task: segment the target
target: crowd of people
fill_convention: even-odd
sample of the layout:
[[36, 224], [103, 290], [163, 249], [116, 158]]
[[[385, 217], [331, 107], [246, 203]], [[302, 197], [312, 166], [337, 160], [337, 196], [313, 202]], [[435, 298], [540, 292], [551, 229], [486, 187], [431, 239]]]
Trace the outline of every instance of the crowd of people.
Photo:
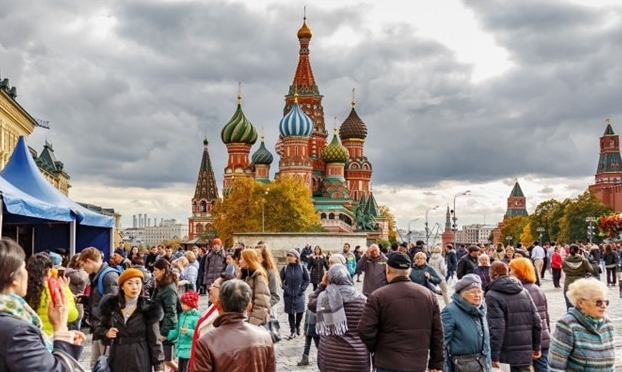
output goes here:
[[[371, 371], [384, 372], [411, 371], [494, 371], [505, 365], [512, 371], [614, 371], [614, 327], [607, 315], [609, 287], [618, 283], [620, 256], [616, 247], [534, 242], [530, 247], [436, 246], [429, 250], [422, 242], [384, 247], [374, 244], [364, 248], [345, 245], [334, 254], [312, 245], [287, 251], [286, 262], [279, 268], [266, 242], [226, 249], [217, 237], [208, 249], [196, 247], [186, 250], [159, 245], [142, 252], [136, 247], [115, 249], [107, 263], [101, 250], [89, 246], [71, 258], [63, 251], [37, 253], [27, 258], [21, 246], [9, 239], [0, 239], [0, 371], [71, 371], [67, 361], [79, 360], [87, 329], [92, 333], [91, 367], [105, 361], [112, 371], [276, 371], [275, 343], [281, 338], [273, 327], [280, 308], [287, 314], [289, 330], [283, 329], [283, 342], [304, 336], [305, 340], [298, 367], [309, 366], [311, 347], [315, 343], [317, 367], [320, 371]], [[567, 313], [551, 327], [547, 297], [539, 286], [547, 274], [566, 299]], [[208, 295], [209, 307], [202, 314], [198, 309], [200, 296]], [[362, 292], [354, 285], [362, 279]], [[444, 307], [439, 306], [438, 297], [443, 299]], [[599, 280], [606, 273], [606, 284]]]

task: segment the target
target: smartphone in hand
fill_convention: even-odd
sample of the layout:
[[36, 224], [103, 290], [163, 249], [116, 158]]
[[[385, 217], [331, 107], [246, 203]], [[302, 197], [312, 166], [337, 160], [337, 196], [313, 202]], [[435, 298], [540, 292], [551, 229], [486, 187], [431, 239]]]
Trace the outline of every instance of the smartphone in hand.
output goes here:
[[60, 291], [62, 291], [61, 285], [57, 278], [53, 278], [55, 277], [51, 277], [47, 280], [48, 286], [48, 288], [50, 292], [52, 302], [54, 306], [58, 306], [58, 304], [61, 304]]

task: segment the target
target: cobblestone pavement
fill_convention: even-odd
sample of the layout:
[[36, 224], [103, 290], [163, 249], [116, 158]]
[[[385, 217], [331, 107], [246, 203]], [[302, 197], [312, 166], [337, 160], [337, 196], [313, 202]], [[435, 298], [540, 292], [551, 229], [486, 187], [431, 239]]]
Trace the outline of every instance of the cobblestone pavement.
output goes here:
[[[303, 336], [290, 340], [283, 340], [276, 344], [277, 368], [277, 372], [288, 371], [303, 371], [307, 372], [318, 371], [316, 364], [316, 355], [317, 351], [314, 344], [312, 344], [309, 359], [310, 365], [305, 367], [300, 367], [296, 365], [300, 359], [304, 345], [304, 337]], [[619, 295], [618, 287], [609, 287], [609, 299], [611, 303], [609, 307], [608, 314], [616, 327], [616, 338], [615, 342], [616, 348], [616, 371], [622, 371], [622, 300]], [[551, 321], [551, 327], [554, 327], [556, 321], [566, 312], [564, 299], [562, 290], [555, 289], [549, 277], [542, 281], [542, 288], [547, 296]], [[279, 310], [279, 320], [281, 325], [282, 335], [288, 334], [288, 328], [287, 314], [282, 313], [282, 304]], [[88, 366], [90, 359], [90, 334], [87, 341], [83, 353], [80, 360], [84, 366]], [[201, 296], [199, 310], [204, 311], [207, 307], [207, 296]], [[361, 290], [363, 277], [361, 277], [361, 282], [355, 283], [358, 289]], [[444, 304], [441, 296], [438, 296], [439, 303], [442, 309]], [[306, 293], [311, 293], [311, 285]], [[453, 286], [450, 284], [450, 291], [453, 291]]]

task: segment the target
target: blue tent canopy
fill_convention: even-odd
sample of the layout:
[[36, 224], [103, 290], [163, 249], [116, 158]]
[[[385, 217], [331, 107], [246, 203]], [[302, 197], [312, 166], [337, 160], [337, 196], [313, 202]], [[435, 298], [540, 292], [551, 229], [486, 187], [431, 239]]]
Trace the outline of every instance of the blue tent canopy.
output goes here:
[[0, 176], [0, 192], [5, 210], [10, 214], [28, 217], [33, 217], [48, 220], [68, 222], [74, 221], [77, 218], [70, 208], [44, 202], [29, 195], [20, 190]]
[[[114, 227], [114, 218], [96, 213], [83, 207], [70, 199], [52, 186], [43, 176], [35, 163], [33, 158], [26, 144], [24, 137], [20, 136], [15, 148], [5, 167], [0, 174], [5, 179], [17, 188], [30, 196], [50, 204], [55, 205], [61, 208], [69, 209], [75, 216], [75, 220], [81, 225], [97, 227], [110, 228]], [[44, 214], [43, 218], [47, 218]]]

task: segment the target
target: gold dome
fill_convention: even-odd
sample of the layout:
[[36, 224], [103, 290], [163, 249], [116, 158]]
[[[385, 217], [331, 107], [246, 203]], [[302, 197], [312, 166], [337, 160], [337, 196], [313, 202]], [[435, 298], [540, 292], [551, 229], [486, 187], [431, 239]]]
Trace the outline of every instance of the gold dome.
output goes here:
[[312, 33], [308, 26], [306, 24], [306, 18], [307, 17], [303, 18], [303, 24], [299, 30], [298, 29], [297, 37], [300, 39], [305, 38], [309, 39], [312, 37]]

